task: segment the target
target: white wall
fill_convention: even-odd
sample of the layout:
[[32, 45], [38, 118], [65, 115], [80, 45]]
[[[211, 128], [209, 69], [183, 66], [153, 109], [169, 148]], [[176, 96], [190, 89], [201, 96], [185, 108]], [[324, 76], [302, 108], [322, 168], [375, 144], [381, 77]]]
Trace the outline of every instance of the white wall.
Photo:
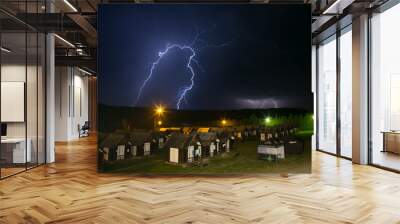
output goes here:
[[[2, 65], [1, 68], [1, 81], [18, 81], [25, 82], [25, 73], [26, 75], [25, 69], [26, 69], [25, 65], [11, 64], [8, 65]], [[12, 123], [7, 123], [7, 137], [25, 137], [25, 123], [23, 122], [10, 122]], [[0, 109], [4, 110], [7, 108], [2, 108]]]
[[74, 80], [73, 84], [74, 88], [73, 96], [74, 102], [73, 101], [74, 108], [72, 108], [72, 115], [71, 126], [73, 127], [71, 131], [72, 136], [77, 137], [79, 136], [78, 127], [77, 129], [78, 124], [83, 125], [85, 121], [88, 121], [88, 77], [86, 76], [82, 76], [82, 73], [79, 72], [77, 76], [76, 71], [78, 70], [75, 70]]
[[69, 68], [65, 67], [56, 67], [55, 72], [55, 130], [55, 141], [64, 141], [68, 140], [69, 127], [68, 123], [69, 111], [68, 112], [69, 104], [69, 94], [68, 96], [70, 81]]
[[83, 125], [85, 121], [88, 121], [88, 77], [84, 76], [84, 74], [75, 68], [69, 67], [56, 67], [55, 99], [55, 140], [58, 141], [67, 141], [79, 138], [78, 125]]

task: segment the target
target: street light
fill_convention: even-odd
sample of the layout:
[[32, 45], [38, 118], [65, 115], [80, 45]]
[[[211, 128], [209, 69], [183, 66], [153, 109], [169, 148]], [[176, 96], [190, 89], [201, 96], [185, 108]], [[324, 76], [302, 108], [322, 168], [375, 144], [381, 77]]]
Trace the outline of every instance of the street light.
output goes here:
[[222, 121], [222, 125], [224, 125], [225, 126], [227, 122], [224, 118]]
[[161, 106], [157, 106], [156, 111], [157, 115], [161, 116], [164, 112], [164, 108], [160, 105]]
[[162, 105], [158, 105], [157, 107], [156, 105], [155, 112], [156, 115], [154, 117], [154, 128], [158, 127], [157, 126], [157, 125], [160, 126], [162, 125], [162, 122], [161, 117], [165, 111], [164, 107]]
[[271, 121], [271, 118], [270, 117], [266, 117], [268, 118], [265, 118], [265, 121], [268, 125]]

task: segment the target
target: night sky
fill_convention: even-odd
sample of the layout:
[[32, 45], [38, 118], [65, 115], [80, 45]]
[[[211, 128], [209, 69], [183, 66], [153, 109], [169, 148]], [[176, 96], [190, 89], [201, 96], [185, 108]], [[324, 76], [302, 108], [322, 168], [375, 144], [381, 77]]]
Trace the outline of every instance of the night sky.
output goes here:
[[[305, 5], [192, 5], [162, 5], [133, 4], [129, 5], [101, 5], [99, 9], [98, 29], [99, 33], [99, 56], [98, 61], [99, 103], [116, 106], [125, 106], [152, 107], [157, 104], [162, 104], [170, 108], [176, 108], [181, 95], [186, 88], [186, 97], [181, 101], [180, 109], [219, 109], [272, 108], [286, 107], [312, 109], [311, 80], [311, 53], [310, 8]], [[189, 60], [193, 53], [189, 48], [181, 49], [176, 47], [163, 54], [153, 70], [152, 76], [143, 88], [139, 98], [139, 89], [148, 77], [153, 64], [161, 56], [158, 54], [174, 44], [191, 47], [197, 54]], [[191, 85], [191, 71], [187, 64], [194, 70], [193, 88], [188, 90]]]

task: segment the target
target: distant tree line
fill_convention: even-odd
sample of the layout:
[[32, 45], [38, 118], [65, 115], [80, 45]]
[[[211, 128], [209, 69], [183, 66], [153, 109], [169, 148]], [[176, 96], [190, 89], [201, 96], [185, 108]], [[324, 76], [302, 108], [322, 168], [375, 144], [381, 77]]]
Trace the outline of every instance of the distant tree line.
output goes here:
[[260, 117], [254, 114], [253, 113], [250, 117], [240, 120], [239, 122], [244, 125], [251, 125], [271, 127], [279, 126], [284, 125], [292, 125], [297, 127], [302, 130], [313, 130], [313, 114], [309, 113], [307, 114], [293, 114], [285, 116], [285, 115], [266, 116]]

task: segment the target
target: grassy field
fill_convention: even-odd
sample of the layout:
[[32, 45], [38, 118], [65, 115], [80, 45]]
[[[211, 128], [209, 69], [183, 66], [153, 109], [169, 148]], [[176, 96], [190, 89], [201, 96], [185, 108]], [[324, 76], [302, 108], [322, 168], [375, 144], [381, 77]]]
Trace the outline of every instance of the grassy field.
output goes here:
[[294, 138], [295, 137], [299, 139], [305, 139], [305, 140], [310, 138], [313, 134], [313, 130], [302, 130], [297, 132], [294, 134]]
[[[257, 141], [248, 141], [236, 144], [233, 150], [229, 153], [221, 154], [198, 166], [185, 166], [181, 164], [170, 164], [166, 163], [168, 150], [160, 151], [156, 154], [146, 158], [136, 158], [122, 161], [118, 161], [105, 165], [103, 171], [108, 172], [119, 172], [137, 174], [235, 174], [252, 173], [256, 174], [261, 173], [306, 173], [311, 172], [311, 152], [310, 137], [305, 140], [306, 151], [302, 154], [294, 155], [285, 155], [285, 159], [279, 160], [277, 162], [264, 160], [259, 159], [257, 153]], [[304, 133], [300, 136], [304, 139], [310, 133]]]

